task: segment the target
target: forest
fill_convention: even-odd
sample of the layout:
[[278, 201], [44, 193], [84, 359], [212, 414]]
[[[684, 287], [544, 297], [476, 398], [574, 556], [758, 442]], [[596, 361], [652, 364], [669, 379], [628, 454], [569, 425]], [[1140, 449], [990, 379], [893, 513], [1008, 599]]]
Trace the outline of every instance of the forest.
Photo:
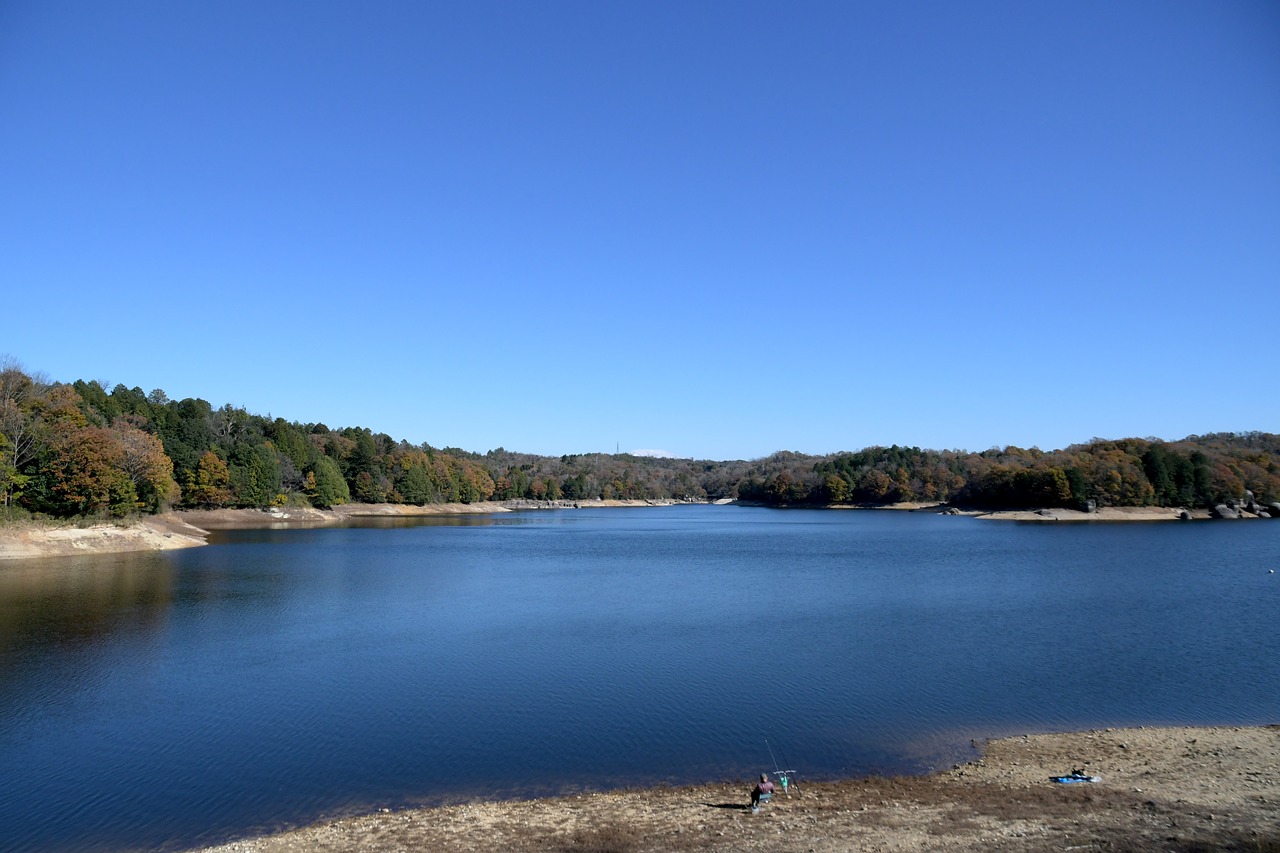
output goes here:
[[116, 385], [108, 391], [99, 381], [51, 382], [10, 362], [0, 368], [0, 493], [5, 517], [117, 517], [182, 508], [309, 506], [324, 508], [351, 502], [416, 504], [524, 500], [655, 499], [694, 501], [733, 499], [773, 506], [879, 505], [915, 501], [978, 508], [1121, 506], [1205, 507], [1232, 501], [1280, 502], [1280, 435], [1259, 432], [1210, 434], [1169, 441], [1151, 438], [1099, 439], [1052, 452], [1011, 446], [975, 452], [891, 446], [817, 456], [781, 451], [759, 460], [713, 461], [598, 453], [548, 457], [496, 449], [483, 453], [413, 444], [364, 427], [291, 422], [197, 399], [170, 400], [163, 391]]

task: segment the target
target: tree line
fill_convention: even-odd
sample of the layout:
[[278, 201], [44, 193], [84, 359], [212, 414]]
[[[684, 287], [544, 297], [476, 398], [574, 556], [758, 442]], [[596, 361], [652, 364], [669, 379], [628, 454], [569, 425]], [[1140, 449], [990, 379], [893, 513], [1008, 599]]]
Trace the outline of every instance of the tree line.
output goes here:
[[348, 502], [420, 504], [496, 500], [578, 501], [595, 499], [742, 500], [777, 506], [857, 505], [920, 501], [993, 508], [1100, 506], [1207, 506], [1252, 494], [1261, 502], [1280, 500], [1280, 436], [1265, 433], [1215, 434], [1168, 442], [1152, 439], [1097, 440], [1053, 452], [1008, 447], [975, 453], [892, 446], [819, 456], [781, 451], [761, 460], [713, 461], [598, 453], [548, 457], [497, 449], [484, 453], [412, 444], [366, 428], [292, 422], [194, 398], [172, 401], [161, 391], [90, 382], [56, 383], [7, 363], [0, 366], [0, 494], [7, 516], [18, 510], [57, 517], [128, 514], [178, 508], [257, 507], [304, 505], [325, 508]]
[[0, 373], [0, 496], [4, 504], [55, 517], [101, 514], [118, 516], [173, 508], [264, 507], [302, 504], [323, 508], [353, 501], [417, 503], [482, 501], [491, 497], [495, 486], [484, 467], [459, 456], [401, 442], [363, 427], [331, 429], [323, 424], [303, 424], [254, 414], [228, 404], [216, 409], [204, 399], [170, 400], [161, 389], [149, 392], [117, 384], [109, 393], [99, 382], [48, 383], [9, 364]]
[[809, 460], [772, 458], [751, 472], [738, 485], [738, 497], [773, 505], [883, 504], [916, 501], [942, 503], [975, 508], [1083, 508], [1087, 506], [1123, 506], [1206, 507], [1253, 497], [1259, 504], [1280, 500], [1280, 435], [1254, 432], [1192, 436], [1173, 442], [1151, 439], [1098, 440], [1049, 452], [1012, 446], [977, 452], [923, 450], [915, 447], [876, 447]]

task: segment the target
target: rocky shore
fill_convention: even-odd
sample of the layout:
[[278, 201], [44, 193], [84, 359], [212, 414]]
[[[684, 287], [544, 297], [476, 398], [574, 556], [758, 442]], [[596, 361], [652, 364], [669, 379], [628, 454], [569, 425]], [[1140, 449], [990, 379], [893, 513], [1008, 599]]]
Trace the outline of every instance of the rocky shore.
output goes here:
[[[272, 853], [445, 850], [472, 853], [504, 851], [593, 851], [597, 853], [657, 853], [663, 851], [805, 851], [820, 853], [855, 851], [1153, 851], [1246, 851], [1280, 853], [1280, 726], [1250, 727], [1116, 729], [1007, 738], [984, 743], [980, 759], [931, 776], [813, 782], [804, 780], [754, 815], [747, 807], [748, 781], [680, 787], [579, 794], [529, 801], [478, 802], [403, 811], [382, 810], [210, 848], [204, 853]], [[1062, 785], [1048, 780], [1079, 767], [1099, 782]]]

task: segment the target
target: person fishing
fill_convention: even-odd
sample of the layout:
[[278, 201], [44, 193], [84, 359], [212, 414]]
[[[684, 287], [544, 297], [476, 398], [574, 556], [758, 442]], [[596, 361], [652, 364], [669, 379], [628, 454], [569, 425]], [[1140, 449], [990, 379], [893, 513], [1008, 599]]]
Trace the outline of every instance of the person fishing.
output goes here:
[[760, 779], [751, 792], [751, 810], [758, 813], [762, 795], [766, 800], [770, 798], [774, 792], [774, 785], [769, 779], [767, 773], [762, 773]]

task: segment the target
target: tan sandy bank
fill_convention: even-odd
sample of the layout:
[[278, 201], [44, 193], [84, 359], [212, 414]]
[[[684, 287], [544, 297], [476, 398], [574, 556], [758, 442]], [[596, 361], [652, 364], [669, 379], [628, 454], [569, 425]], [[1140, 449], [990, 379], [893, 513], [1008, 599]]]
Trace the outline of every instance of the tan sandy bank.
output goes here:
[[[294, 515], [258, 510], [215, 510], [206, 512], [174, 512], [133, 520], [80, 526], [22, 522], [0, 526], [0, 560], [143, 551], [157, 551], [206, 545], [209, 531], [213, 529], [247, 527], [268, 527], [286, 521]], [[326, 520], [322, 518], [309, 520], [313, 523], [337, 523], [340, 519]]]
[[174, 513], [150, 517], [139, 521], [117, 524], [104, 523], [81, 527], [21, 523], [0, 527], [0, 560], [137, 551], [154, 551], [193, 547], [206, 544], [207, 531], [191, 525]]
[[128, 521], [81, 526], [20, 523], [0, 527], [0, 559], [21, 559], [118, 552], [167, 550], [205, 545], [211, 530], [339, 525], [357, 517], [387, 516], [404, 517], [507, 512], [506, 508], [496, 503], [436, 504], [421, 507], [386, 504], [349, 504], [326, 510], [303, 508], [184, 510]]
[[[1184, 510], [1193, 520], [1206, 520], [1213, 517], [1208, 509], [1191, 509], [1159, 507], [1101, 507], [1092, 512], [1061, 508], [991, 511], [953, 508], [947, 505], [927, 502], [902, 502], [901, 503], [870, 505], [832, 505], [829, 509], [864, 510], [883, 510], [938, 513], [986, 519], [1037, 522], [1124, 522], [1181, 521]], [[1252, 518], [1256, 517], [1242, 512], [1242, 518]]]
[[[348, 817], [282, 833], [208, 848], [207, 853], [297, 853], [301, 851], [586, 851], [624, 853], [675, 851], [1016, 851], [1252, 851], [1280, 853], [1280, 726], [1232, 728], [1148, 728], [1015, 737], [988, 742], [979, 760], [933, 776], [820, 782], [805, 782], [753, 815], [746, 806], [748, 782], [575, 795], [530, 801], [486, 802]], [[1048, 779], [1079, 767], [1102, 779], [1095, 783], [1058, 785]]]
[[189, 523], [205, 529], [242, 529], [264, 527], [302, 527], [344, 524], [353, 519], [366, 518], [403, 518], [506, 513], [517, 510], [553, 510], [595, 507], [645, 507], [671, 505], [669, 501], [622, 500], [539, 501], [521, 500], [504, 502], [490, 501], [467, 503], [442, 503], [421, 505], [349, 503], [322, 510], [308, 507], [286, 507], [263, 510], [245, 509], [182, 510], [176, 514]]
[[[1116, 522], [1181, 521], [1184, 509], [1161, 507], [1101, 507], [1091, 513], [1073, 509], [1055, 508], [1036, 510], [1012, 510], [988, 512], [970, 512], [965, 514], [987, 519], [1038, 522]], [[1185, 510], [1193, 521], [1211, 519], [1210, 510], [1204, 509]]]
[[565, 509], [595, 507], [642, 507], [671, 505], [671, 501], [629, 500], [585, 500], [577, 501], [536, 502], [532, 501], [427, 504], [422, 506], [395, 504], [346, 504], [323, 510], [307, 507], [285, 507], [265, 509], [232, 509], [182, 510], [128, 522], [98, 524], [84, 527], [21, 523], [0, 527], [0, 560], [74, 555], [78, 554], [160, 550], [205, 545], [209, 531], [235, 529], [311, 527], [345, 524], [353, 519], [376, 517], [422, 517], [503, 513], [521, 509]]
[[309, 507], [285, 507], [265, 509], [230, 509], [184, 510], [174, 513], [189, 523], [207, 530], [304, 527], [344, 524], [352, 518], [373, 517], [419, 517], [508, 512], [502, 504], [494, 502], [479, 502], [470, 504], [454, 503], [428, 504], [423, 506], [396, 504], [345, 504], [322, 510]]

